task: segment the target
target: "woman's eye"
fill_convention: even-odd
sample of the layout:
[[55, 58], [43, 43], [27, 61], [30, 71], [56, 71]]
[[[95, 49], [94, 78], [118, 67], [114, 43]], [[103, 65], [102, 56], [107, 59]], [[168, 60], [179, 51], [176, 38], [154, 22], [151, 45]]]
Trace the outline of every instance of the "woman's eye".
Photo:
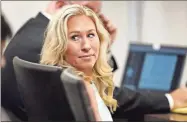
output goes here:
[[77, 35], [73, 35], [75, 36], [71, 36], [71, 39], [75, 41], [79, 40], [79, 36]]
[[92, 38], [96, 35], [92, 33], [90, 34], [88, 34], [89, 39], [90, 38]]

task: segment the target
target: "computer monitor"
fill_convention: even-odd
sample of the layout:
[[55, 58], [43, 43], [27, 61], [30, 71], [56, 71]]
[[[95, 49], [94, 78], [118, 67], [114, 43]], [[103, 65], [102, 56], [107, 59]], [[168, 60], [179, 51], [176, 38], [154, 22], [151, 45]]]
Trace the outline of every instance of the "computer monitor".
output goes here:
[[124, 86], [137, 91], [152, 91], [165, 92], [169, 92], [175, 89], [179, 86], [182, 73], [185, 60], [187, 53], [187, 48], [182, 47], [166, 46], [161, 46], [156, 49], [152, 45], [131, 43], [130, 45], [127, 63], [126, 63], [124, 71], [122, 85], [120, 86], [124, 87]]

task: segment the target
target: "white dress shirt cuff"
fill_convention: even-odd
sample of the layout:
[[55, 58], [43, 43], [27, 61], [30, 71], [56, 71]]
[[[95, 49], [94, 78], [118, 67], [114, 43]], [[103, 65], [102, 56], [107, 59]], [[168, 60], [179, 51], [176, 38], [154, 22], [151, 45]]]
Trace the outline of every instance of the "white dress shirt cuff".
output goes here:
[[174, 105], [174, 101], [171, 95], [167, 93], [165, 95], [167, 98], [169, 103], [170, 109], [171, 111], [173, 109]]
[[51, 19], [51, 15], [43, 11], [40, 12], [44, 15], [44, 16], [50, 20]]

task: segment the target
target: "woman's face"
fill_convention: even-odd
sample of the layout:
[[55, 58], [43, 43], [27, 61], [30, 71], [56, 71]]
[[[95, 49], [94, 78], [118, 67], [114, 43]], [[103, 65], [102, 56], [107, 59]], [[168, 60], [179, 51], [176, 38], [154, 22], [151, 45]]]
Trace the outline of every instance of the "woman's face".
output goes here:
[[73, 16], [69, 18], [67, 26], [68, 26], [68, 41], [67, 50], [65, 54], [65, 58], [66, 62], [67, 62], [79, 70], [83, 72], [88, 75], [92, 73], [92, 69], [95, 64], [98, 57], [100, 44], [99, 38], [97, 34], [95, 24], [92, 20], [92, 19], [87, 16], [83, 15], [76, 15], [78, 16]]

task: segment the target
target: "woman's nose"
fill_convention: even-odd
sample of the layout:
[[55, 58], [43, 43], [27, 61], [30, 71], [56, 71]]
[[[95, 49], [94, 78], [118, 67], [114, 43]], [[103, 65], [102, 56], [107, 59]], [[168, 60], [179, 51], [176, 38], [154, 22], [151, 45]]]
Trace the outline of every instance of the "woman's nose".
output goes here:
[[88, 38], [84, 38], [82, 41], [82, 50], [87, 52], [91, 49], [91, 45], [89, 39]]

